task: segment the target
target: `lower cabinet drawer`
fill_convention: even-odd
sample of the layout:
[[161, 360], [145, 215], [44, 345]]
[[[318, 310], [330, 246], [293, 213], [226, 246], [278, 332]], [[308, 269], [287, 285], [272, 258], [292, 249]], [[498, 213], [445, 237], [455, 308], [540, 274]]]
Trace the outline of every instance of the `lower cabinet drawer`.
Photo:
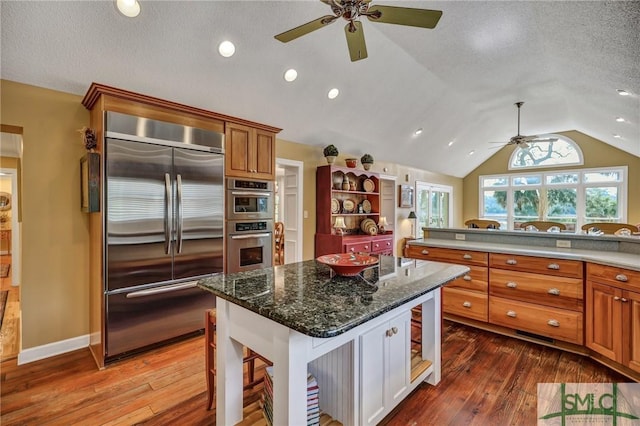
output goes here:
[[373, 237], [371, 243], [371, 253], [390, 254], [393, 252], [393, 238], [377, 238]]
[[487, 294], [463, 289], [443, 287], [443, 312], [449, 313], [485, 322], [488, 320], [488, 298]]
[[583, 345], [583, 313], [536, 305], [504, 298], [492, 296], [489, 306], [489, 322], [494, 324], [528, 332], [555, 339]]
[[367, 242], [349, 243], [344, 245], [344, 252], [347, 253], [358, 253], [363, 252], [367, 253], [371, 252], [371, 243], [372, 242], [368, 241]]
[[550, 306], [557, 308], [583, 311], [583, 283], [582, 279], [512, 271], [492, 268], [490, 272], [490, 296], [497, 296]]
[[446, 284], [448, 288], [461, 288], [486, 293], [488, 289], [488, 267], [474, 266], [469, 266], [470, 270], [468, 273]]

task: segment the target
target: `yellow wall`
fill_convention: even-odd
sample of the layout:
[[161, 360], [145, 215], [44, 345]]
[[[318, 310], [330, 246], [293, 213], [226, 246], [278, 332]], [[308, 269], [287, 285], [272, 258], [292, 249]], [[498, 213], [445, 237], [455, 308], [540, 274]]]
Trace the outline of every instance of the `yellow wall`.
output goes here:
[[[568, 131], [558, 133], [569, 137], [579, 145], [584, 157], [584, 166], [563, 167], [563, 169], [578, 168], [592, 168], [628, 165], [628, 188], [627, 223], [635, 224], [640, 223], [640, 193], [637, 189], [640, 178], [640, 158], [602, 142], [578, 131]], [[478, 217], [479, 195], [479, 176], [485, 175], [511, 173], [508, 169], [508, 161], [515, 147], [507, 146], [499, 151], [468, 175], [464, 179], [463, 220], [474, 218]], [[553, 168], [547, 168], [539, 170], [553, 170]]]
[[85, 152], [76, 130], [89, 123], [89, 112], [80, 104], [82, 97], [3, 80], [0, 83], [2, 124], [23, 127], [22, 196], [22, 269], [21, 300], [23, 333], [22, 338], [23, 349], [84, 335], [88, 332], [88, 289], [86, 283], [88, 275], [88, 217], [80, 211], [79, 186], [79, 160]]
[[[2, 124], [23, 127], [24, 156], [20, 165], [22, 173], [22, 199], [23, 259], [22, 300], [23, 349], [89, 334], [89, 217], [80, 210], [79, 160], [85, 153], [77, 130], [89, 124], [89, 112], [80, 104], [82, 97], [8, 81], [0, 80]], [[304, 161], [304, 205], [309, 214], [303, 225], [303, 259], [314, 258], [315, 210], [315, 188], [316, 166], [327, 164], [321, 148], [283, 140], [276, 140], [276, 157]], [[461, 223], [462, 195], [462, 179], [450, 177], [393, 164], [375, 161], [373, 171], [390, 176], [399, 176], [396, 184], [415, 184], [415, 179], [454, 186], [454, 222]], [[410, 235], [410, 223], [405, 219], [410, 209], [398, 209], [396, 223], [399, 228], [398, 238]], [[343, 164], [348, 155], [341, 155], [336, 162]], [[403, 180], [409, 173], [409, 181]]]

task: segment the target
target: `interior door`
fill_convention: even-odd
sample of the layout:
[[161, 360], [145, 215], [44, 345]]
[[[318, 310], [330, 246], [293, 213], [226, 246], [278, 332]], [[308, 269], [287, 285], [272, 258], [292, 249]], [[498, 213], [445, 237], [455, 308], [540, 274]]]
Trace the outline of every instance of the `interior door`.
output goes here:
[[170, 241], [171, 225], [172, 218], [170, 180], [172, 159], [172, 148], [151, 144], [107, 138], [106, 143], [105, 195], [105, 223], [107, 239], [107, 291], [115, 289], [172, 280], [172, 257]]
[[223, 182], [224, 174], [224, 156], [219, 154], [175, 148], [174, 153], [175, 222], [174, 231], [174, 279], [195, 277], [223, 271], [224, 192]]
[[298, 220], [298, 202], [299, 192], [303, 189], [298, 187], [298, 176], [295, 168], [284, 167], [285, 171], [283, 182], [282, 194], [283, 198], [283, 217], [285, 246], [284, 250], [285, 258], [284, 264], [293, 263], [302, 259], [296, 259], [296, 255], [298, 248], [299, 233], [302, 232], [301, 228], [302, 224]]

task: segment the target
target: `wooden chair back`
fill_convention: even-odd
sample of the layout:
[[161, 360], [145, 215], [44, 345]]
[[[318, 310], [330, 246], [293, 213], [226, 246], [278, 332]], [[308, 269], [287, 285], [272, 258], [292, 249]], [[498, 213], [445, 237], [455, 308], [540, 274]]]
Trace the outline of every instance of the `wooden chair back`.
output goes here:
[[533, 226], [540, 231], [545, 232], [550, 228], [555, 226], [559, 228], [559, 230], [566, 230], [566, 225], [562, 223], [550, 221], [531, 221], [520, 224], [520, 229], [525, 229], [529, 226]]
[[284, 226], [283, 222], [276, 222], [274, 226], [274, 265], [284, 265]]
[[588, 233], [589, 229], [596, 228], [601, 231], [605, 234], [614, 234], [618, 233], [621, 229], [628, 229], [632, 234], [636, 234], [640, 232], [639, 227], [635, 225], [622, 223], [599, 222], [595, 222], [586, 224], [581, 227], [582, 230]]
[[478, 219], [472, 219], [465, 221], [464, 225], [470, 228], [493, 229], [500, 229], [500, 223], [494, 220]]

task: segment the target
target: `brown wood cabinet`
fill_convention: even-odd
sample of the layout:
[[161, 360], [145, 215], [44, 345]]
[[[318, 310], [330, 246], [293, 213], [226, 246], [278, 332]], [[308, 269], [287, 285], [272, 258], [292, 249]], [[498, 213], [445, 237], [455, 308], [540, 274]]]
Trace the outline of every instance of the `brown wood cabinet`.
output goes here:
[[467, 274], [452, 281], [443, 288], [443, 312], [484, 322], [488, 322], [488, 254], [483, 252], [433, 247], [410, 245], [407, 250], [407, 256], [413, 258], [460, 264], [469, 266], [470, 270]]
[[275, 180], [275, 133], [270, 132], [243, 125], [232, 123], [226, 123], [225, 134], [225, 172], [226, 176], [271, 180]]
[[[316, 257], [326, 254], [346, 252], [364, 252], [376, 254], [393, 254], [393, 234], [389, 233], [374, 235], [365, 234], [361, 228], [362, 221], [368, 218], [372, 220], [377, 224], [380, 216], [380, 183], [379, 174], [357, 169], [338, 166], [326, 165], [317, 168], [316, 185], [316, 222], [315, 253]], [[335, 220], [339, 217], [343, 218], [346, 226], [343, 235], [337, 234], [334, 228]], [[348, 186], [342, 187], [346, 180]]]
[[490, 272], [489, 277], [490, 296], [489, 309], [489, 323], [524, 331], [552, 339], [556, 339], [580, 345], [584, 343], [583, 334], [583, 263], [579, 261], [497, 253], [489, 253]]
[[609, 266], [594, 264], [589, 263], [587, 267], [586, 328], [586, 346], [598, 353], [622, 365], [640, 373], [640, 272]]

